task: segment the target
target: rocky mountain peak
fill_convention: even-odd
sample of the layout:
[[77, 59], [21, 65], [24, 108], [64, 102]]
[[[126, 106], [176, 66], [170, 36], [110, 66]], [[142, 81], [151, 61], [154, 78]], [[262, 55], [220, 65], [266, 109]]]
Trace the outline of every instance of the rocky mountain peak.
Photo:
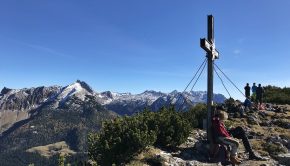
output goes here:
[[174, 90], [168, 94], [173, 95], [177, 95], [175, 94], [180, 93], [176, 90]]
[[113, 99], [114, 96], [112, 92], [110, 91], [104, 91], [106, 92], [102, 92], [101, 95], [111, 99]]
[[12, 90], [12, 89], [5, 87], [1, 90], [0, 94], [2, 95], [6, 94]]
[[161, 96], [165, 94], [159, 91], [149, 90], [147, 90], [145, 91], [141, 94], [147, 95], [145, 94], [150, 95]]
[[57, 97], [58, 100], [56, 100], [60, 103], [66, 102], [67, 100], [73, 96], [74, 96], [82, 100], [84, 100], [86, 95], [93, 95], [94, 91], [92, 89], [88, 84], [83, 81], [77, 80], [77, 81], [67, 86], [63, 87]]
[[93, 93], [94, 92], [92, 88], [85, 82], [80, 80], [76, 80], [78, 81], [74, 82], [80, 84], [82, 88], [86, 89], [89, 93]]

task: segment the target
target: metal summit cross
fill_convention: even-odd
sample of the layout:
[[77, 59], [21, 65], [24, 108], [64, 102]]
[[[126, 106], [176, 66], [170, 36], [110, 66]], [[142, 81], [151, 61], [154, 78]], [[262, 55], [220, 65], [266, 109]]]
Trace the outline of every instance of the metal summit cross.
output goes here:
[[208, 15], [208, 35], [207, 39], [204, 38], [200, 39], [200, 45], [206, 52], [207, 53], [206, 56], [208, 60], [208, 67], [207, 86], [207, 138], [211, 145], [213, 144], [211, 129], [212, 124], [211, 123], [212, 118], [213, 102], [213, 62], [214, 60], [219, 58], [219, 52], [215, 49], [214, 34], [214, 19], [212, 15]]

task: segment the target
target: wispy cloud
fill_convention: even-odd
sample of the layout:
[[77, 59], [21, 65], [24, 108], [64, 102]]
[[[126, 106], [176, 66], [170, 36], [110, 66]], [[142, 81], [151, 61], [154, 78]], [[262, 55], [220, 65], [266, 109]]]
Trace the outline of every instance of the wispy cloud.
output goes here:
[[52, 55], [64, 58], [68, 58], [73, 59], [74, 57], [70, 55], [65, 54], [55, 50], [56, 49], [49, 48], [44, 46], [38, 45], [27, 43], [21, 43], [31, 48], [41, 51], [48, 53]]
[[65, 54], [56, 50], [52, 48], [41, 45], [36, 44], [28, 43], [21, 41], [10, 38], [7, 38], [7, 40], [11, 41], [17, 44], [21, 44], [20, 45], [28, 47], [33, 49], [36, 50], [48, 53], [53, 56], [55, 56], [64, 58], [75, 59], [75, 57], [70, 55]]

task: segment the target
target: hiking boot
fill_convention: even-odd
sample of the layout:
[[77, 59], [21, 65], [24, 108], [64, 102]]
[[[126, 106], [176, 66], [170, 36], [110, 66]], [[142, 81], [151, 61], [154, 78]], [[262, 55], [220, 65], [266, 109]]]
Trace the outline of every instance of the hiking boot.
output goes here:
[[249, 154], [249, 160], [255, 160], [262, 161], [266, 161], [267, 159], [268, 158], [264, 158], [260, 156], [253, 153], [254, 154]]
[[230, 160], [232, 163], [233, 164], [240, 164], [242, 162], [236, 157], [238, 156], [232, 156], [231, 155]]

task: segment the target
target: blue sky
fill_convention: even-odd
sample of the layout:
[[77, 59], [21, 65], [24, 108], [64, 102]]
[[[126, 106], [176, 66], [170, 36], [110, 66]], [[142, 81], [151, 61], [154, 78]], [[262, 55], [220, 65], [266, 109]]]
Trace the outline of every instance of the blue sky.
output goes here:
[[[289, 68], [290, 60], [290, 41], [289, 0], [274, 1], [270, 0], [242, 0], [234, 1], [186, 0], [180, 1], [174, 0], [87, 0], [83, 1], [69, 0], [51, 0], [47, 1], [31, 0], [0, 0], [0, 57], [1, 61], [0, 70], [0, 87], [18, 88], [55, 85], [67, 85], [78, 79], [85, 81], [93, 87], [98, 92], [108, 90], [122, 92], [140, 93], [148, 89], [169, 92], [176, 89], [182, 91], [206, 56], [204, 52], [199, 45], [199, 39], [207, 36], [207, 14], [213, 14], [215, 18], [215, 33], [216, 47], [220, 53], [220, 58], [215, 62], [242, 90], [247, 81], [251, 84], [255, 82], [264, 85], [269, 84], [284, 87], [290, 85], [290, 72]], [[206, 72], [205, 72], [193, 90], [206, 90]], [[214, 79], [214, 92], [227, 95], [218, 78]], [[242, 99], [241, 94], [226, 81], [229, 90], [234, 97]]]

